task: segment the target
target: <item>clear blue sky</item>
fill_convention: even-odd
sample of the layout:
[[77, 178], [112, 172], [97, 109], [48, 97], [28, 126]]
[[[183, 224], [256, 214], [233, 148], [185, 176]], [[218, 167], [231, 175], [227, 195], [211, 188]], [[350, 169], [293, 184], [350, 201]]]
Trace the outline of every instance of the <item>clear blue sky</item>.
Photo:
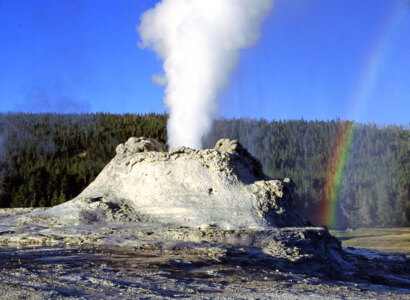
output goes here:
[[[252, 118], [326, 120], [337, 118], [382, 124], [410, 124], [410, 0], [276, 0], [274, 8], [263, 24], [261, 38], [255, 47], [243, 51], [240, 64], [232, 79], [231, 84], [220, 97], [220, 110], [217, 117], [248, 117]], [[161, 62], [157, 60], [154, 53], [137, 48], [139, 37], [136, 30], [140, 15], [157, 2], [153, 0], [0, 0], [0, 111], [61, 112], [161, 113], [167, 111], [162, 101], [164, 89], [151, 83], [151, 74], [161, 73]]]

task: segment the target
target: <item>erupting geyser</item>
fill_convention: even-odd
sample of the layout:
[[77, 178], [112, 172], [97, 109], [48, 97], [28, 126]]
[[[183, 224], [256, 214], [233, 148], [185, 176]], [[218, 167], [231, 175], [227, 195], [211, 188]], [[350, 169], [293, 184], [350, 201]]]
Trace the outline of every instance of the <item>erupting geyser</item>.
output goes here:
[[166, 86], [164, 101], [169, 110], [168, 132], [170, 148], [185, 146], [196, 148], [201, 148], [201, 138], [210, 128], [213, 115], [217, 109], [217, 94], [229, 83], [229, 75], [235, 68], [238, 62], [240, 50], [250, 46], [256, 42], [259, 36], [259, 28], [262, 21], [273, 5], [273, 0], [163, 0], [153, 8], [144, 13], [141, 18], [141, 23], [138, 29], [142, 40], [141, 47], [152, 49], [163, 61], [164, 75], [153, 75], [153, 82]]

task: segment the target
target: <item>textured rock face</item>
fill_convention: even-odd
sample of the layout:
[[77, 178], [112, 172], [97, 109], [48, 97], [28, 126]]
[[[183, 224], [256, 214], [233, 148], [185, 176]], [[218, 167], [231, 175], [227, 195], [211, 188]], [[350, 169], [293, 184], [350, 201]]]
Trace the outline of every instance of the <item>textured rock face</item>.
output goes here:
[[130, 154], [144, 152], [156, 151], [157, 152], [163, 152], [167, 151], [165, 145], [155, 140], [156, 139], [142, 137], [138, 138], [134, 137], [132, 137], [124, 144], [119, 144], [116, 149], [116, 151], [117, 155], [122, 156], [126, 156]]
[[[226, 229], [232, 228], [288, 227], [304, 225], [294, 207], [291, 184], [285, 181], [269, 179], [262, 171], [260, 163], [253, 157], [237, 141], [223, 140], [219, 141], [214, 149], [198, 150], [182, 147], [166, 152], [164, 145], [152, 139], [140, 138], [131, 138], [124, 144], [117, 146], [117, 155], [104, 169], [92, 184], [88, 187], [72, 202], [61, 205], [66, 209], [76, 203], [78, 207], [88, 207], [89, 213], [82, 211], [78, 218], [85, 222], [99, 221], [111, 214], [115, 207], [119, 212], [126, 205], [131, 216], [143, 216], [156, 222], [174, 224], [192, 227], [211, 225]], [[57, 206], [54, 210], [61, 209]]]

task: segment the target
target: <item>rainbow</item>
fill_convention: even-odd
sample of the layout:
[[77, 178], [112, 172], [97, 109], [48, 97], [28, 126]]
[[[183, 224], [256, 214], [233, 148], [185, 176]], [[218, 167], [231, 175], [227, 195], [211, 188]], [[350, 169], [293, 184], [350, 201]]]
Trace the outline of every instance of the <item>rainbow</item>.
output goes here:
[[[358, 80], [358, 84], [346, 106], [350, 110], [345, 112], [345, 116], [352, 120], [361, 120], [366, 108], [371, 100], [373, 91], [378, 82], [379, 75], [383, 70], [384, 64], [390, 53], [388, 45], [390, 40], [397, 30], [399, 25], [405, 18], [407, 10], [403, 7], [403, 3], [399, 2], [392, 9], [370, 51], [360, 73]], [[337, 226], [337, 217], [340, 205], [339, 204], [342, 183], [347, 164], [350, 158], [350, 154], [354, 145], [354, 139], [355, 133], [358, 127], [354, 122], [345, 121], [335, 136], [331, 148], [331, 154], [326, 171], [325, 184], [322, 193], [318, 214], [318, 218], [321, 223], [332, 228]]]
[[332, 146], [330, 160], [327, 168], [325, 185], [322, 192], [323, 193], [322, 198], [324, 200], [320, 208], [322, 210], [319, 214], [321, 224], [324, 224], [333, 227], [337, 224], [337, 215], [339, 204], [339, 197], [343, 178], [353, 145], [354, 138], [357, 126], [354, 122], [343, 122], [340, 127]]
[[362, 120], [364, 116], [365, 110], [369, 107], [371, 100], [374, 96], [375, 87], [380, 83], [379, 79], [384, 70], [389, 58], [393, 55], [390, 47], [391, 43], [390, 42], [399, 29], [400, 25], [406, 18], [408, 10], [406, 7], [403, 7], [403, 3], [399, 1], [395, 6], [393, 6], [379, 32], [379, 34], [375, 39], [369, 50], [360, 72], [357, 80], [358, 84], [354, 90], [350, 100], [346, 106], [348, 110], [344, 112], [346, 116], [351, 119]]

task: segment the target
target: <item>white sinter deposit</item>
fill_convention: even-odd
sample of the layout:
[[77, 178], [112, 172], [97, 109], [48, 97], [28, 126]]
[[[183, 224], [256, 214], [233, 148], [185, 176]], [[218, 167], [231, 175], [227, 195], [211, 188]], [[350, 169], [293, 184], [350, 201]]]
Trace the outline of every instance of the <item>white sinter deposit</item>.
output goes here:
[[133, 137], [116, 148], [117, 155], [103, 170], [95, 180], [77, 197], [71, 201], [34, 215], [44, 218], [46, 215], [49, 223], [77, 224], [117, 220], [123, 221], [127, 218], [131, 221], [149, 220], [156, 223], [164, 223], [190, 227], [213, 226], [224, 229], [304, 226], [295, 208], [292, 193], [292, 183], [288, 178], [283, 181], [271, 179], [264, 175], [260, 163], [238, 142], [225, 139], [218, 141], [214, 149], [196, 150], [184, 147], [173, 149], [167, 153], [166, 146], [152, 139]]

